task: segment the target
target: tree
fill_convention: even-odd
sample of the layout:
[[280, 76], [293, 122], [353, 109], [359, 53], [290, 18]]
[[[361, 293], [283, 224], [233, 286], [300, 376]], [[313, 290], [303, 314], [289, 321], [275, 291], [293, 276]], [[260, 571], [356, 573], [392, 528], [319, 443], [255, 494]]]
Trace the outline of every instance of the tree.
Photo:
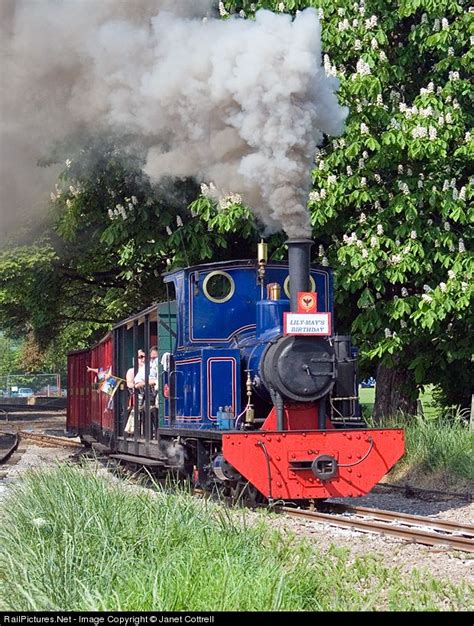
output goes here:
[[[473, 56], [469, 31], [471, 14], [465, 1], [439, 0], [370, 1], [358, 2], [319, 0], [312, 2], [289, 0], [285, 2], [223, 2], [221, 7], [229, 12], [244, 11], [249, 19], [258, 7], [291, 12], [311, 5], [320, 9], [325, 69], [340, 79], [339, 99], [351, 108], [344, 136], [327, 142], [317, 153], [309, 204], [319, 260], [323, 265], [330, 263], [336, 270], [336, 299], [339, 315], [339, 328], [351, 328], [364, 358], [378, 361], [376, 415], [413, 410], [419, 384], [433, 382], [451, 390], [453, 377], [472, 375], [472, 333], [473, 259], [467, 253], [473, 238], [472, 182], [469, 167], [473, 153], [471, 88], [469, 79]], [[472, 391], [466, 383], [453, 399], [464, 403]]]
[[143, 172], [140, 156], [130, 154], [121, 141], [103, 138], [83, 141], [78, 151], [69, 158], [64, 157], [67, 146], [57, 146], [50, 162], [63, 158], [64, 169], [51, 196], [51, 212], [49, 224], [32, 245], [12, 245], [0, 253], [0, 325], [10, 336], [19, 337], [29, 336], [36, 353], [41, 354], [45, 367], [64, 368], [66, 351], [83, 346], [100, 337], [114, 322], [166, 296], [161, 274], [173, 267], [186, 265], [212, 258], [218, 249], [222, 258], [232, 258], [243, 248], [240, 236], [215, 233], [210, 219], [201, 219], [186, 207], [198, 194], [199, 186], [192, 180], [164, 180], [154, 187]]

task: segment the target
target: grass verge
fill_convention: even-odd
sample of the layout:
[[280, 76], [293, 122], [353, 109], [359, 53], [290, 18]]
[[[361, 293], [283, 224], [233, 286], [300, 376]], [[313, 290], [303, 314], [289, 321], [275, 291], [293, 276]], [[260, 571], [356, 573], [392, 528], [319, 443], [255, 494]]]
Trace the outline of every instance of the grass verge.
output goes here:
[[474, 599], [466, 584], [456, 586], [433, 579], [427, 573], [403, 575], [396, 569], [388, 569], [374, 557], [353, 558], [348, 551], [332, 549], [324, 555], [309, 544], [293, 536], [283, 536], [262, 523], [250, 525], [214, 504], [193, 498], [185, 493], [171, 494], [159, 489], [155, 492], [110, 482], [94, 470], [63, 465], [52, 470], [31, 473], [12, 488], [0, 511], [0, 610], [53, 610], [260, 611], [458, 610], [471, 607]]

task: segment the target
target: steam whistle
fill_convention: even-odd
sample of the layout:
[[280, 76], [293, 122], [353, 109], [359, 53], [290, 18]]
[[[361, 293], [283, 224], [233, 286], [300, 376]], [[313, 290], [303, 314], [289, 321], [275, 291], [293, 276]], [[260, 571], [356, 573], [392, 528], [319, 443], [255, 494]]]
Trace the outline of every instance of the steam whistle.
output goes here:
[[268, 247], [266, 243], [262, 239], [258, 245], [257, 253], [258, 267], [258, 283], [261, 287], [261, 297], [263, 300], [264, 287], [264, 283], [266, 268], [268, 257]]
[[252, 381], [251, 377], [250, 370], [247, 370], [246, 391], [247, 399], [247, 403], [245, 411], [245, 423], [244, 428], [250, 428], [255, 420], [255, 411], [253, 406], [251, 402], [252, 398]]

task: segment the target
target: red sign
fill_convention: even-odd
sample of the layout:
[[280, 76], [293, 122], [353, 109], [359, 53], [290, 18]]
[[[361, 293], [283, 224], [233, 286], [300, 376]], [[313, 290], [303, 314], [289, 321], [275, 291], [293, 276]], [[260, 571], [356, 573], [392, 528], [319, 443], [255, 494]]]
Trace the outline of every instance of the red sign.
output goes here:
[[297, 305], [297, 313], [317, 313], [317, 292], [298, 292]]

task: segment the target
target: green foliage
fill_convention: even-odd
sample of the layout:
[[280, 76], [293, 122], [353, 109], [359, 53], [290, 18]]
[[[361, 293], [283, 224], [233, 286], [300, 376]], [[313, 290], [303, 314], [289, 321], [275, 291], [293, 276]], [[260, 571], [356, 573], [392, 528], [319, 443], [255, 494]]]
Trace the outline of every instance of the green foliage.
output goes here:
[[4, 503], [0, 528], [0, 610], [59, 611], [272, 611], [451, 610], [466, 610], [472, 602], [472, 594], [466, 584], [455, 586], [415, 572], [403, 575], [399, 569], [389, 569], [372, 556], [355, 557], [348, 551], [331, 547], [323, 553], [290, 533], [285, 535], [269, 528], [264, 517], [249, 522], [244, 512], [230, 512], [206, 500], [198, 500], [185, 493], [169, 494], [159, 487], [156, 492], [111, 483], [101, 475], [104, 470], [63, 466], [41, 473], [32, 473], [14, 487]]

